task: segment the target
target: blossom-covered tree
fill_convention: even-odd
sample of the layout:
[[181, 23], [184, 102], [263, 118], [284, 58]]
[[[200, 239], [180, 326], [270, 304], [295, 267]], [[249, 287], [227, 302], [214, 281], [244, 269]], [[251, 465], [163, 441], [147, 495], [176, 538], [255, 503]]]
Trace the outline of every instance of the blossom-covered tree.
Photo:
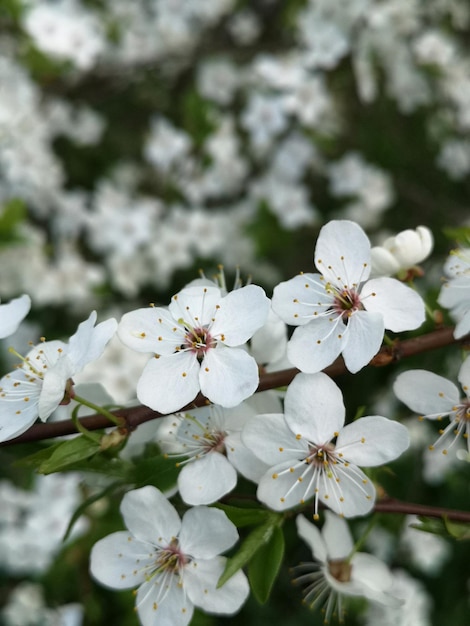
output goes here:
[[238, 0], [6, 0], [0, 9], [0, 457], [0, 622], [6, 626], [136, 624], [273, 624], [304, 626], [327, 622], [460, 626], [467, 621], [468, 513], [469, 335], [470, 10], [467, 0], [265, 0], [249, 3]]

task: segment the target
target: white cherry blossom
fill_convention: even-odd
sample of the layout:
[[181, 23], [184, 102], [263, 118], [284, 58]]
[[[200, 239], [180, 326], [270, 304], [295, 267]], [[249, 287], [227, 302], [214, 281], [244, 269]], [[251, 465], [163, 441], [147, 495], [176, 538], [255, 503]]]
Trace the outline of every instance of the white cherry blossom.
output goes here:
[[34, 347], [24, 358], [20, 367], [0, 379], [0, 441], [10, 440], [24, 432], [39, 418], [44, 422], [61, 403], [69, 402], [73, 395], [73, 384], [72, 377], [79, 372], [91, 361], [99, 357], [116, 330], [118, 322], [111, 318], [95, 326], [97, 315], [94, 310], [87, 320], [81, 323], [67, 344], [59, 340], [46, 341]]
[[381, 465], [398, 457], [409, 445], [409, 436], [406, 428], [401, 424], [380, 416], [363, 417], [344, 427], [345, 411], [341, 391], [327, 375], [320, 373], [311, 375], [299, 373], [288, 387], [285, 398], [285, 414], [271, 414], [259, 415], [248, 422], [242, 433], [242, 441], [270, 468], [260, 480], [257, 492], [258, 499], [274, 510], [285, 510], [314, 499], [314, 513], [317, 518], [319, 502], [345, 517], [365, 515], [372, 509], [375, 499], [375, 487], [358, 465], [369, 467]]
[[326, 519], [321, 531], [301, 514], [296, 519], [298, 533], [311, 549], [315, 561], [301, 564], [294, 569], [294, 574], [298, 575], [293, 582], [297, 584], [306, 584], [304, 602], [311, 610], [319, 605], [324, 607], [325, 623], [329, 623], [333, 614], [337, 614], [340, 621], [344, 618], [343, 596], [361, 596], [385, 606], [399, 606], [402, 602], [389, 592], [393, 580], [392, 575], [385, 564], [375, 556], [361, 552], [355, 552], [351, 534], [345, 520], [327, 511], [325, 515]]
[[255, 392], [259, 381], [258, 367], [254, 358], [242, 347], [265, 322], [269, 311], [269, 300], [262, 289], [255, 285], [248, 285], [222, 296], [221, 290], [215, 287], [201, 285], [186, 288], [174, 296], [168, 308], [151, 307], [130, 312], [124, 315], [118, 327], [118, 335], [125, 345], [140, 352], [152, 352], [156, 355], [148, 362], [137, 385], [137, 397], [144, 404], [157, 411], [171, 413], [178, 410], [193, 400], [200, 390], [211, 401], [224, 407], [234, 407]]
[[238, 539], [237, 529], [222, 511], [206, 507], [196, 507], [188, 510], [181, 520], [174, 508], [158, 489], [150, 485], [128, 493], [122, 499], [121, 512], [128, 530], [114, 533], [97, 542], [92, 549], [90, 570], [95, 579], [105, 586], [119, 590], [139, 587], [136, 594], [136, 609], [143, 626], [185, 626], [190, 622], [195, 606], [210, 613], [223, 614], [232, 614], [238, 611], [249, 594], [249, 586], [244, 573], [240, 570], [221, 588], [216, 587], [224, 568], [226, 559], [218, 555], [230, 548]]
[[321, 229], [315, 249], [315, 264], [321, 274], [301, 274], [275, 287], [272, 302], [273, 309], [286, 323], [298, 326], [288, 344], [287, 355], [290, 361], [303, 372], [315, 373], [329, 365], [342, 353], [348, 371], [357, 372], [369, 362], [380, 349], [385, 329], [397, 332], [414, 329], [420, 326], [425, 318], [424, 303], [418, 294], [395, 279], [386, 277], [368, 280], [370, 272], [370, 243], [364, 231], [355, 223], [347, 220], [336, 220], [328, 223]]
[[376, 276], [389, 276], [412, 269], [428, 257], [433, 249], [433, 236], [431, 230], [425, 226], [419, 226], [415, 229], [409, 229], [402, 231], [396, 235], [389, 237], [379, 246], [372, 247], [371, 252], [371, 260], [372, 264], [371, 275]]
[[16, 331], [19, 325], [28, 313], [30, 309], [31, 303], [30, 297], [25, 294], [10, 301], [9, 303], [0, 305], [0, 340], [11, 335]]
[[412, 410], [419, 414], [421, 418], [440, 421], [448, 415], [449, 423], [445, 428], [440, 430], [440, 436], [434, 445], [430, 446], [430, 451], [435, 449], [447, 454], [461, 436], [466, 440], [468, 450], [470, 453], [470, 357], [466, 358], [460, 369], [458, 379], [466, 396], [462, 398], [455, 384], [443, 377], [431, 372], [423, 370], [409, 370], [399, 375], [394, 384], [393, 389], [396, 396]]
[[444, 284], [439, 295], [438, 302], [440, 305], [450, 310], [450, 314], [457, 321], [454, 336], [458, 339], [470, 333], [470, 248], [462, 248], [452, 251], [446, 262], [444, 270], [451, 279]]
[[212, 504], [232, 490], [237, 484], [237, 472], [257, 483], [268, 467], [254, 455], [241, 441], [241, 431], [247, 420], [256, 414], [246, 401], [237, 407], [230, 409], [225, 409], [219, 406], [202, 407], [188, 413], [173, 416], [170, 428], [165, 429], [163, 438], [159, 442], [164, 453], [168, 450], [172, 456], [179, 457], [178, 464], [184, 466], [178, 476], [178, 489], [183, 500], [190, 505]]

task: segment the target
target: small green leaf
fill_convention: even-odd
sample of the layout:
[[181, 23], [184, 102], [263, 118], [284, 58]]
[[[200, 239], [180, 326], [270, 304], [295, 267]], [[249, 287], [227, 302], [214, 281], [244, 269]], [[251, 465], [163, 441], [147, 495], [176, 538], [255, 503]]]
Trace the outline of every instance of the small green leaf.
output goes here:
[[38, 472], [44, 474], [48, 474], [60, 471], [66, 469], [71, 465], [89, 458], [96, 454], [100, 449], [100, 443], [83, 436], [79, 436], [72, 439], [61, 442], [58, 446], [53, 449], [52, 454], [39, 465]]
[[283, 530], [278, 526], [274, 526], [270, 540], [265, 544], [260, 546], [248, 564], [248, 576], [252, 592], [260, 604], [266, 603], [269, 598], [271, 591], [280, 569], [284, 555], [285, 544]]
[[273, 534], [275, 528], [279, 526], [283, 519], [282, 515], [272, 512], [267, 512], [268, 516], [264, 523], [258, 526], [244, 539], [235, 555], [227, 560], [225, 568], [217, 584], [217, 588], [219, 588], [232, 577], [235, 573], [249, 562], [260, 548], [269, 542]]
[[220, 503], [216, 503], [214, 506], [225, 512], [230, 521], [239, 528], [251, 525], [258, 525], [265, 521], [271, 516], [271, 512], [265, 509], [255, 508], [241, 508]]
[[443, 229], [444, 235], [448, 238], [455, 241], [458, 245], [468, 245], [470, 242], [470, 226], [462, 226], [457, 228], [453, 228], [447, 227]]
[[440, 518], [430, 518], [423, 516], [418, 516], [419, 523], [409, 524], [413, 528], [422, 531], [443, 536], [447, 536], [444, 520]]
[[447, 518], [430, 518], [422, 516], [419, 516], [419, 523], [411, 524], [411, 527], [421, 531], [439, 535], [443, 537], [450, 537], [459, 540], [466, 540], [470, 539], [470, 524], [452, 521]]
[[132, 483], [132, 474], [134, 467], [132, 463], [122, 459], [113, 457], [111, 458], [106, 453], [102, 453], [71, 463], [63, 471], [84, 471], [121, 479], [126, 483]]
[[63, 442], [58, 442], [51, 445], [41, 447], [41, 449], [34, 453], [22, 458], [15, 461], [13, 465], [20, 467], [27, 467], [33, 469], [38, 467], [45, 461], [50, 458], [52, 454]]
[[445, 521], [445, 525], [448, 532], [451, 536], [458, 540], [470, 540], [470, 524], [466, 523], [462, 523], [451, 521], [446, 518]]
[[134, 483], [136, 488], [150, 484], [157, 487], [163, 492], [175, 486], [180, 469], [176, 464], [174, 459], [170, 459], [161, 453], [157, 455], [138, 460], [134, 458], [135, 466], [130, 481]]

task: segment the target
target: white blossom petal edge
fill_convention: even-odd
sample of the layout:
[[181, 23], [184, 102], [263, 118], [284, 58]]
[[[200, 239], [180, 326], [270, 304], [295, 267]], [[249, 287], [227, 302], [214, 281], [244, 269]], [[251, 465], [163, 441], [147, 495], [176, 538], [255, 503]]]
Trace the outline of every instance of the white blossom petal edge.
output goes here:
[[15, 332], [21, 322], [29, 312], [31, 305], [31, 301], [28, 295], [25, 294], [10, 301], [9, 303], [0, 305], [0, 339], [6, 338]]
[[181, 520], [174, 508], [160, 491], [151, 485], [129, 492], [123, 498], [121, 510], [128, 531], [114, 533], [96, 543], [91, 551], [90, 570], [95, 579], [103, 585], [116, 589], [128, 589], [137, 587], [136, 608], [143, 626], [185, 626], [190, 622], [195, 606], [212, 613], [221, 614], [233, 614], [238, 611], [248, 596], [249, 588], [248, 582], [243, 572], [239, 571], [224, 585], [218, 590], [217, 583], [223, 571], [226, 559], [218, 554], [229, 549], [238, 539], [237, 529], [222, 511], [202, 506], [189, 509]]

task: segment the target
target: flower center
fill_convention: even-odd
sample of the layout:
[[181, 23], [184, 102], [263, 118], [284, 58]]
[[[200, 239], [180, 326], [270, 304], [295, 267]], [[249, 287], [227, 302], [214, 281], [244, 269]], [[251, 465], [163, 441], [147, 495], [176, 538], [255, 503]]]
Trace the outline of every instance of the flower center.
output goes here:
[[342, 318], [345, 323], [348, 319], [356, 310], [362, 310], [363, 308], [359, 295], [355, 289], [347, 287], [341, 290], [328, 284], [326, 287], [327, 291], [334, 294], [333, 310], [337, 313], [336, 314]]
[[177, 539], [173, 539], [167, 547], [160, 549], [157, 553], [157, 557], [155, 563], [155, 572], [161, 573], [166, 572], [173, 574], [178, 574], [181, 568], [183, 568], [190, 560], [187, 555], [183, 554], [179, 548], [179, 544]]
[[197, 327], [195, 328], [188, 328], [182, 348], [188, 349], [197, 355], [198, 359], [202, 360], [206, 352], [216, 346], [217, 342], [211, 335], [205, 327]]
[[308, 456], [304, 460], [306, 464], [310, 464], [314, 467], [323, 469], [331, 463], [334, 463], [336, 458], [334, 453], [335, 447], [331, 442], [326, 444], [319, 445], [311, 444], [309, 447], [309, 452]]
[[328, 562], [328, 568], [330, 575], [340, 582], [345, 583], [351, 580], [352, 565], [348, 561], [344, 560], [332, 560]]
[[470, 425], [470, 399], [466, 399], [458, 406], [455, 412], [455, 422], [468, 422]]
[[203, 436], [203, 442], [202, 446], [205, 452], [218, 452], [225, 455], [225, 438], [228, 433], [221, 431], [212, 431], [206, 430]]

